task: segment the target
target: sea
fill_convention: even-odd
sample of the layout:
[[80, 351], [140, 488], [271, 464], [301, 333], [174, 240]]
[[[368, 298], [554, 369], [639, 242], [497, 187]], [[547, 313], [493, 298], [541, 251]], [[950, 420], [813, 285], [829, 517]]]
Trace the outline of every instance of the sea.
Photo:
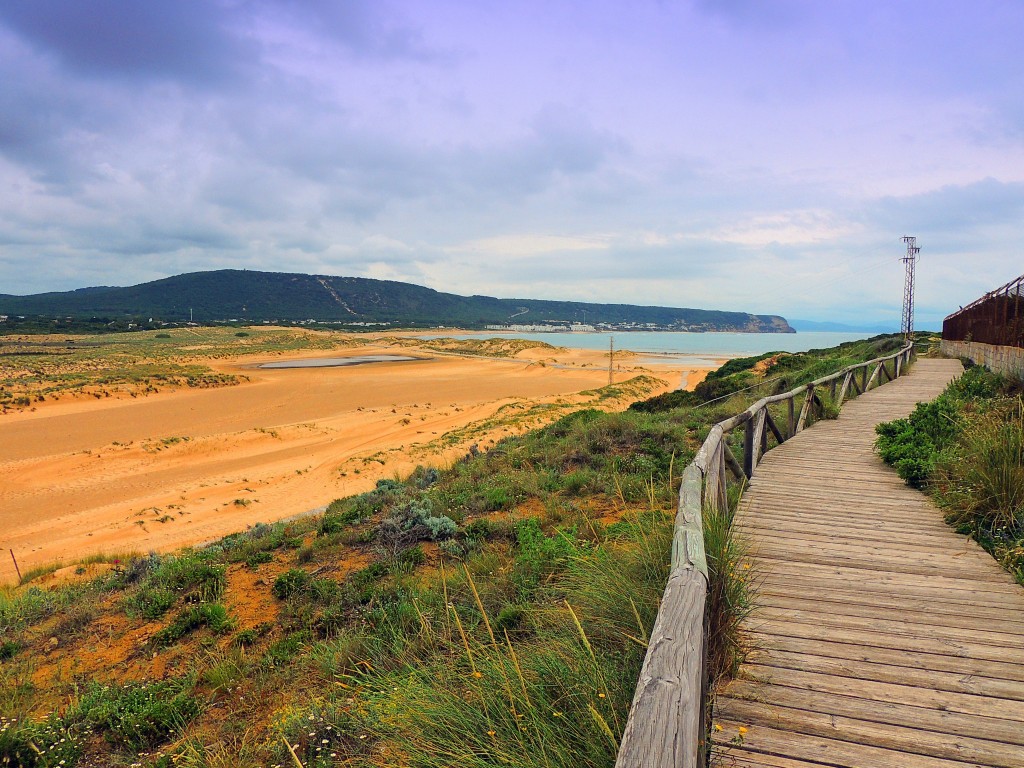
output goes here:
[[714, 332], [706, 333], [671, 332], [617, 332], [613, 333], [577, 332], [524, 333], [495, 331], [471, 334], [439, 333], [424, 338], [478, 339], [487, 337], [518, 338], [539, 341], [556, 346], [580, 349], [607, 350], [611, 340], [616, 350], [625, 349], [667, 362], [674, 358], [692, 365], [713, 366], [716, 360], [753, 356], [775, 351], [796, 352], [832, 347], [845, 342], [870, 338], [874, 333], [822, 332], [801, 332], [790, 334]]

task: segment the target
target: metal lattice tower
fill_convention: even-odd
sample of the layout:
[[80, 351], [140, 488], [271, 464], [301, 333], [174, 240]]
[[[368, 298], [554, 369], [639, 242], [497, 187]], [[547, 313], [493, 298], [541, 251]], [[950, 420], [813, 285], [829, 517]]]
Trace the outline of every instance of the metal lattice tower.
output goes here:
[[906, 268], [902, 321], [902, 332], [906, 340], [912, 340], [913, 336], [914, 303], [915, 291], [915, 268], [920, 248], [916, 244], [916, 236], [904, 236], [902, 239], [907, 247], [906, 256], [902, 259]]

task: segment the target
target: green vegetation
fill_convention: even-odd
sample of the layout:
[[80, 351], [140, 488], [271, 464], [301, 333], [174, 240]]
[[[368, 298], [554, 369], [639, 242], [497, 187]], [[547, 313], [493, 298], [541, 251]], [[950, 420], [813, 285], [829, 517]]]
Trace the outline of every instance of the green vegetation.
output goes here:
[[709, 375], [691, 391], [673, 391], [632, 405], [630, 409], [656, 412], [708, 403], [726, 399], [735, 394], [749, 392], [752, 399], [783, 393], [854, 364], [897, 352], [903, 345], [902, 338], [892, 335], [881, 335], [869, 339], [844, 343], [835, 348], [812, 350], [802, 353], [768, 353], [754, 357], [733, 359]]
[[718, 682], [735, 676], [747, 652], [739, 625], [752, 611], [750, 562], [743, 541], [733, 535], [733, 518], [742, 488], [736, 487], [731, 490], [730, 508], [717, 511], [705, 509], [703, 516], [704, 541], [709, 570], [708, 629], [709, 637], [714, 638], [708, 648], [708, 668], [712, 691]]
[[962, 377], [949, 385], [940, 397], [930, 403], [919, 404], [909, 417], [879, 425], [877, 446], [882, 459], [891, 464], [908, 484], [926, 490], [944, 511], [947, 521], [960, 532], [973, 537], [1024, 585], [1024, 403], [1021, 398], [1022, 383], [995, 375], [980, 366], [969, 366]]
[[27, 296], [0, 295], [0, 314], [41, 316], [115, 322], [130, 318], [141, 324], [154, 317], [169, 321], [185, 321], [193, 315], [198, 322], [221, 321], [249, 322], [315, 320], [365, 328], [365, 324], [410, 327], [450, 326], [481, 329], [485, 324], [502, 324], [527, 313], [528, 323], [571, 323], [584, 316], [592, 324], [629, 324], [648, 331], [648, 324], [672, 330], [726, 330], [787, 332], [791, 329], [782, 317], [711, 310], [495, 298], [483, 296], [462, 297], [406, 283], [362, 278], [229, 270], [185, 274], [125, 288], [109, 287]]
[[[585, 409], [440, 470], [421, 467], [405, 478], [382, 480], [370, 492], [332, 502], [322, 516], [249, 528], [202, 549], [126, 558], [94, 579], [43, 590], [30, 585], [0, 591], [0, 764], [84, 766], [139, 763], [156, 766], [279, 765], [330, 766], [611, 766], [667, 577], [679, 476], [713, 424], [748, 405], [755, 391], [703, 406], [611, 413]], [[747, 563], [727, 512], [705, 515], [705, 542], [711, 574], [712, 675], [715, 679], [736, 669], [744, 649], [738, 624], [749, 607]], [[764, 377], [764, 371], [734, 366], [729, 376]], [[877, 353], [878, 340], [855, 351], [867, 357]], [[813, 369], [823, 357], [801, 357]]]
[[169, 388], [202, 388], [228, 386], [239, 383], [244, 377], [214, 371], [202, 362], [249, 354], [277, 355], [296, 351], [320, 349], [327, 350], [360, 344], [349, 337], [296, 330], [253, 328], [240, 338], [233, 328], [183, 328], [174, 334], [147, 332], [108, 334], [101, 337], [57, 336], [19, 338], [2, 334], [9, 329], [0, 323], [0, 411], [28, 408], [41, 401], [82, 394], [100, 398], [116, 395], [144, 396]]

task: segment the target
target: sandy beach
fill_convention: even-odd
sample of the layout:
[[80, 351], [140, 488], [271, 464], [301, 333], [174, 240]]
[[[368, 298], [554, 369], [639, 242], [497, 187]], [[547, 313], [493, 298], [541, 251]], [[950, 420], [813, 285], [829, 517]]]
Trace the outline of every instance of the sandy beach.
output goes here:
[[[279, 369], [258, 368], [261, 358], [243, 357], [208, 363], [217, 371], [249, 377], [237, 386], [169, 391], [142, 398], [120, 397], [63, 400], [0, 417], [0, 547], [13, 549], [22, 571], [55, 561], [73, 562], [88, 555], [171, 549], [212, 540], [257, 522], [269, 522], [309, 512], [338, 497], [370, 489], [377, 479], [407, 472], [418, 464], [444, 465], [464, 455], [472, 443], [484, 450], [501, 437], [539, 426], [579, 407], [624, 408], [634, 399], [698, 382], [707, 371], [671, 365], [631, 365], [627, 352], [616, 358], [615, 382], [643, 375], [643, 392], [597, 403], [592, 391], [608, 384], [607, 354], [580, 350], [525, 350], [509, 360], [458, 356], [414, 347], [381, 345], [292, 355], [301, 358], [402, 354], [420, 359], [342, 367]], [[16, 572], [7, 551], [0, 563], [0, 582], [13, 581]]]

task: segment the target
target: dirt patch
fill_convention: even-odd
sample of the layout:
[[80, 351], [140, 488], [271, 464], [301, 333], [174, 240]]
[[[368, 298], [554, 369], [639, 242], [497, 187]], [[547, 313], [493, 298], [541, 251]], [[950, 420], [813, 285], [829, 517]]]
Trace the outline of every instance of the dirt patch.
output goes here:
[[782, 357], [786, 355], [780, 353], [764, 359], [756, 363], [751, 369], [752, 372], [757, 375], [762, 377], [766, 375], [767, 371]]

